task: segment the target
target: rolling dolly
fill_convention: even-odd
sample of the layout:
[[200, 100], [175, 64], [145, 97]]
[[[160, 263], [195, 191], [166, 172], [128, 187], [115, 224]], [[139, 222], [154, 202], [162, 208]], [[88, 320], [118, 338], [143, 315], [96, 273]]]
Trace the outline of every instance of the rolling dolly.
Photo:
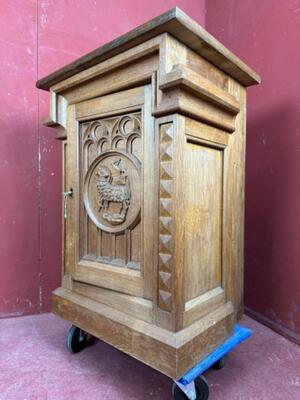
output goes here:
[[173, 400], [207, 400], [209, 396], [209, 387], [206, 380], [202, 374], [211, 367], [215, 369], [222, 369], [226, 363], [226, 357], [229, 352], [252, 335], [252, 330], [237, 324], [235, 326], [233, 335], [222, 344], [219, 347], [191, 369], [178, 381], [174, 381], [173, 388]]
[[[227, 354], [241, 343], [252, 335], [252, 331], [249, 329], [238, 324], [236, 324], [234, 328], [234, 332], [232, 336], [223, 343], [215, 350], [204, 359], [196, 365], [177, 381], [174, 381], [172, 390], [173, 400], [207, 400], [209, 397], [209, 387], [206, 380], [202, 374], [211, 367], [215, 369], [221, 369], [225, 366]], [[87, 335], [87, 333], [76, 326], [72, 325], [69, 330], [66, 343], [69, 351], [75, 353], [81, 351], [85, 346]]]

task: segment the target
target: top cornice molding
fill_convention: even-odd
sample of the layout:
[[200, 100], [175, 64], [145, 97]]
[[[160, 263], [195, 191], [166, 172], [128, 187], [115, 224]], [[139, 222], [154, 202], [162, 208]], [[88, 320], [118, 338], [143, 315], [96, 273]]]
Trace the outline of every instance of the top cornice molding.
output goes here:
[[180, 9], [176, 7], [157, 17], [143, 24], [110, 42], [83, 56], [39, 80], [36, 85], [39, 89], [49, 90], [50, 87], [78, 73], [111, 57], [121, 53], [143, 42], [163, 33], [167, 32], [233, 78], [244, 86], [248, 86], [260, 83], [260, 79], [259, 75], [238, 58], [197, 23]]

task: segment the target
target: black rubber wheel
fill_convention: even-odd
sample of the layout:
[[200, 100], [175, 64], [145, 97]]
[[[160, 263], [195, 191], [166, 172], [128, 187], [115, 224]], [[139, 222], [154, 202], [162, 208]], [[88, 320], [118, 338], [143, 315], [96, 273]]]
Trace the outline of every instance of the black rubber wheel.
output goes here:
[[223, 357], [219, 359], [216, 363], [212, 365], [212, 368], [216, 370], [220, 370], [220, 369], [224, 368], [227, 362], [227, 356], [223, 356]]
[[66, 345], [68, 350], [72, 353], [77, 353], [81, 351], [85, 346], [86, 344], [87, 334], [88, 333], [73, 325], [69, 328], [69, 330], [67, 336]]
[[[195, 383], [196, 393], [197, 395], [196, 400], [207, 400], [209, 397], [209, 387], [207, 382], [205, 378], [202, 375], [195, 379]], [[175, 382], [174, 382], [172, 390], [173, 400], [189, 400], [187, 396], [185, 394]]]

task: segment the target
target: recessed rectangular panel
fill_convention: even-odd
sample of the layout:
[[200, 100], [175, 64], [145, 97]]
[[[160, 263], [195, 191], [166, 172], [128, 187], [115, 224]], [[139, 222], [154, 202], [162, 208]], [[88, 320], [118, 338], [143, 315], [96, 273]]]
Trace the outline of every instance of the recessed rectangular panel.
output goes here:
[[143, 154], [141, 116], [141, 111], [134, 112], [80, 122], [79, 127], [79, 156], [80, 192], [82, 197], [80, 203], [80, 226], [81, 224], [79, 243], [80, 250], [79, 257], [93, 261], [108, 262], [113, 265], [139, 269], [141, 260], [140, 248], [141, 244], [140, 232], [142, 196], [141, 185], [141, 173]]
[[216, 287], [221, 286], [222, 266], [222, 214], [223, 170], [223, 151], [219, 149], [208, 147], [199, 143], [187, 142], [184, 157], [184, 169], [182, 177], [184, 192], [184, 223], [185, 257], [185, 300], [188, 301], [203, 294]]

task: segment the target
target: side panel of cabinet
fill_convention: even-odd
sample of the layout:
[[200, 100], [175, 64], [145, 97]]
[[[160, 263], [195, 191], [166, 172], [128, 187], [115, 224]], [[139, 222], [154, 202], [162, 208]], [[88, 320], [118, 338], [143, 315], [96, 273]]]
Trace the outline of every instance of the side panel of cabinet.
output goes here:
[[185, 249], [186, 291], [185, 301], [189, 301], [215, 288], [222, 286], [221, 280], [222, 276], [222, 206], [223, 184], [223, 150], [207, 146], [192, 140], [188, 139], [186, 143], [183, 182], [185, 189], [184, 214], [185, 226], [185, 235], [184, 239]]
[[182, 183], [182, 202], [183, 206], [182, 219], [182, 224], [184, 228], [184, 267], [185, 275], [184, 288], [184, 298], [185, 304], [184, 308], [183, 325], [186, 326], [225, 303], [227, 299], [226, 290], [227, 264], [231, 256], [230, 239], [227, 229], [231, 220], [231, 211], [227, 204], [231, 189], [230, 178], [231, 180], [230, 139], [229, 134], [219, 130], [186, 118], [185, 123], [185, 135]]

